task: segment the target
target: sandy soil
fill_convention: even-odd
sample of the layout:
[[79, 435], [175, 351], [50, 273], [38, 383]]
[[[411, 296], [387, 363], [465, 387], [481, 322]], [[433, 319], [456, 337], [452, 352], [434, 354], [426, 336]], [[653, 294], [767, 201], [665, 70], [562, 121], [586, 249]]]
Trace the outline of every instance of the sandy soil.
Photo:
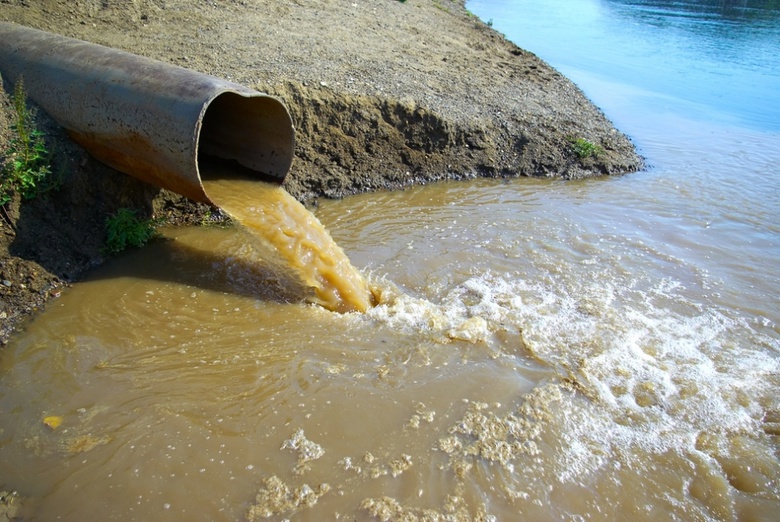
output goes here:
[[[289, 192], [304, 202], [380, 189], [395, 189], [417, 183], [482, 176], [539, 176], [573, 178], [632, 172], [643, 166], [632, 145], [575, 86], [532, 54], [520, 49], [468, 12], [460, 0], [382, 0], [353, 2], [330, 0], [230, 0], [195, 2], [187, 0], [0, 0], [0, 19], [117, 48], [221, 77], [281, 97], [293, 115], [297, 133], [296, 158], [285, 184]], [[102, 261], [105, 218], [120, 207], [134, 207], [147, 216], [166, 217], [171, 223], [196, 223], [219, 214], [206, 207], [135, 180], [98, 163], [67, 137], [64, 131], [39, 110], [38, 125], [46, 134], [55, 172], [62, 178], [62, 189], [28, 202], [15, 198], [0, 214], [0, 341], [4, 342], [16, 327], [68, 284]], [[14, 87], [6, 83], [0, 89], [0, 152], [6, 149], [13, 117], [7, 95]], [[578, 158], [570, 141], [584, 137], [604, 149], [597, 157]]]

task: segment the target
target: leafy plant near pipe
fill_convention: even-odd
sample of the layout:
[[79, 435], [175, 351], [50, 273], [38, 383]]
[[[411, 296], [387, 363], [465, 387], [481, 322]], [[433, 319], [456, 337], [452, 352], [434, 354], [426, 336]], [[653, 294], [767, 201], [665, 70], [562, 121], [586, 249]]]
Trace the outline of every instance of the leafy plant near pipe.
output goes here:
[[161, 220], [138, 218], [136, 210], [125, 208], [120, 208], [116, 213], [108, 217], [106, 221], [106, 227], [107, 237], [105, 246], [103, 252], [107, 254], [117, 254], [123, 251], [129, 247], [141, 247], [159, 234], [155, 228], [161, 224]]
[[26, 95], [22, 77], [16, 83], [12, 100], [14, 115], [13, 127], [14, 135], [8, 147], [4, 152], [5, 161], [0, 173], [0, 206], [5, 206], [12, 198], [14, 192], [18, 192], [23, 199], [31, 199], [58, 186], [57, 182], [51, 174], [50, 154], [45, 145], [43, 133], [35, 127], [34, 118], [34, 113], [27, 105]]

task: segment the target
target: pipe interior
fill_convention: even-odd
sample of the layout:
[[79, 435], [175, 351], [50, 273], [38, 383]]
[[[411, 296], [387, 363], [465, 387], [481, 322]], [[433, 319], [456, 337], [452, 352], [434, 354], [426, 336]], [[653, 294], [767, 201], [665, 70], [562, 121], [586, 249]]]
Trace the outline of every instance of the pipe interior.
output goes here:
[[254, 177], [282, 184], [289, 171], [294, 153], [294, 130], [290, 116], [285, 106], [277, 99], [264, 95], [249, 97], [226, 91], [213, 99], [206, 109], [199, 138], [198, 155], [198, 166], [202, 176], [206, 178], [227, 170], [232, 174]]

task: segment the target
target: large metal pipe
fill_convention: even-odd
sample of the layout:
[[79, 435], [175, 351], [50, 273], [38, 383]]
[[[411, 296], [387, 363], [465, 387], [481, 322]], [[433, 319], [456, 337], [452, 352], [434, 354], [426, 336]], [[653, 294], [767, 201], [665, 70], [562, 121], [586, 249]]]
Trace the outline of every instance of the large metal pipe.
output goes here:
[[200, 162], [214, 158], [260, 178], [281, 183], [289, 171], [294, 154], [294, 128], [287, 108], [276, 98], [222, 79], [110, 48], [13, 24], [0, 22], [0, 73], [13, 83], [22, 77], [27, 95], [55, 119], [80, 144], [97, 159], [120, 171], [160, 187], [166, 188], [198, 201], [211, 203], [201, 184]]

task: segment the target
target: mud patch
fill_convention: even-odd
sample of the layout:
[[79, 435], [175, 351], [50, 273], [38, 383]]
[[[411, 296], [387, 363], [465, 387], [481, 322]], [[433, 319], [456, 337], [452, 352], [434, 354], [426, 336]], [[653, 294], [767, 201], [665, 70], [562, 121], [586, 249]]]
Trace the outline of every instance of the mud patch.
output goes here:
[[256, 521], [282, 514], [292, 515], [302, 509], [314, 506], [321, 497], [330, 491], [330, 486], [326, 483], [320, 484], [315, 490], [306, 483], [296, 488], [291, 488], [275, 475], [265, 480], [264, 485], [258, 492], [253, 505], [249, 508], [246, 518], [250, 521]]
[[375, 518], [381, 521], [426, 522], [495, 522], [497, 518], [487, 513], [483, 506], [473, 515], [469, 511], [464, 500], [457, 496], [450, 496], [441, 511], [436, 510], [405, 507], [396, 500], [390, 497], [373, 498], [365, 499], [361, 504], [361, 508]]
[[438, 449], [450, 455], [450, 467], [461, 479], [472, 469], [475, 459], [496, 463], [511, 471], [514, 466], [513, 461], [521, 455], [534, 456], [540, 453], [537, 443], [546, 423], [554, 419], [552, 407], [563, 400], [563, 391], [559, 385], [549, 384], [536, 388], [524, 398], [523, 403], [516, 410], [500, 415], [490, 410], [500, 406], [477, 402], [470, 403], [468, 410], [461, 419], [448, 430], [450, 435], [439, 440]]
[[73, 455], [89, 452], [96, 447], [110, 443], [110, 438], [106, 436], [95, 436], [91, 434], [86, 434], [70, 438], [65, 441], [65, 448], [68, 454]]
[[22, 520], [23, 515], [22, 511], [24, 499], [16, 491], [0, 490], [0, 521], [11, 521]]
[[339, 93], [326, 87], [289, 81], [283, 84], [263, 86], [263, 90], [284, 100], [292, 115], [299, 138], [296, 149], [296, 169], [284, 184], [291, 193], [302, 199], [324, 196], [334, 198], [378, 189], [401, 188], [417, 183], [443, 179], [456, 179], [476, 175], [497, 153], [497, 144], [491, 139], [492, 133], [478, 125], [460, 125], [429, 109], [418, 105], [413, 99], [395, 100], [375, 95], [358, 95]]

